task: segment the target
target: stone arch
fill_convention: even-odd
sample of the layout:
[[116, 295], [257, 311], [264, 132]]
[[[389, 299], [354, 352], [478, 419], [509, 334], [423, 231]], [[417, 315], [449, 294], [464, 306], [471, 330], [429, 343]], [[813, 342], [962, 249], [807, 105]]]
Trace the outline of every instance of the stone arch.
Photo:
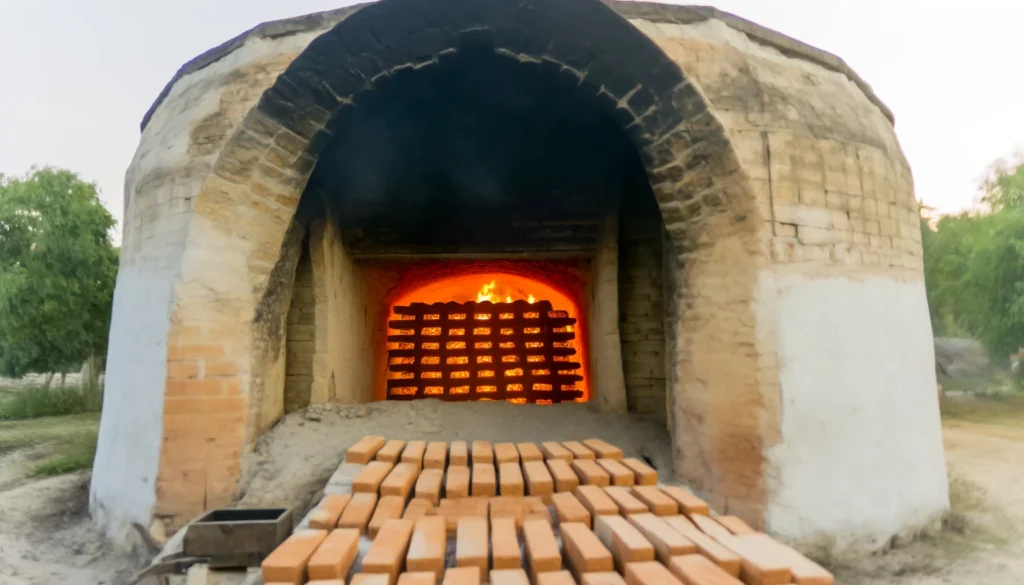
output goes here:
[[[674, 440], [676, 473], [723, 510], [734, 511], [759, 524], [765, 503], [763, 450], [778, 425], [757, 377], [757, 352], [752, 301], [758, 270], [767, 260], [760, 234], [762, 215], [727, 133], [700, 92], [656, 45], [608, 7], [595, 0], [444, 0], [426, 4], [412, 0], [386, 0], [361, 8], [309, 44], [259, 101], [224, 147], [197, 200], [175, 292], [168, 343], [168, 361], [188, 355], [225, 376], [206, 394], [180, 388], [168, 376], [156, 514], [181, 520], [189, 514], [229, 502], [236, 492], [244, 449], [273, 421], [261, 415], [262, 387], [274, 383], [274, 351], [259, 343], [255, 328], [274, 327], [288, 307], [268, 295], [269, 283], [294, 273], [294, 247], [302, 243], [293, 223], [299, 199], [319, 154], [332, 137], [332, 121], [362, 93], [381, 88], [398, 71], [428, 67], [447, 52], [489, 50], [528, 66], [549, 68], [575, 79], [581, 92], [602, 100], [637, 148], [658, 203], [671, 247], [666, 275], [676, 275], [666, 309], [670, 429]], [[195, 426], [212, 429], [197, 437]]]

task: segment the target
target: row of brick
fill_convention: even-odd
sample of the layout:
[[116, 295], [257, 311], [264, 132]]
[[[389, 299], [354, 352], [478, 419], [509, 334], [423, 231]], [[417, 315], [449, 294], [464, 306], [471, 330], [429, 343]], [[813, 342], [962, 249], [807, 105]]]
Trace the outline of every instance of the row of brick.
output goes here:
[[551, 460], [623, 460], [623, 450], [600, 439], [589, 439], [582, 441], [542, 442], [539, 447], [533, 443], [498, 443], [494, 445], [486, 441], [453, 441], [450, 445], [444, 441], [400, 440], [387, 440], [381, 436], [372, 435], [364, 437], [346, 451], [346, 463], [366, 464], [374, 460], [389, 463], [410, 463], [419, 465], [426, 469], [444, 469], [447, 465], [462, 466], [472, 464], [496, 464]]

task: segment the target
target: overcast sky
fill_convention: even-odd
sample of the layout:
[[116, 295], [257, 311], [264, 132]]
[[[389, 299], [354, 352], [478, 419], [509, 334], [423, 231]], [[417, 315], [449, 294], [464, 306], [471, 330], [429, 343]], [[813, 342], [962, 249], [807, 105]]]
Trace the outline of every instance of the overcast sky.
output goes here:
[[[33, 165], [53, 165], [73, 170], [100, 187], [103, 199], [119, 221], [122, 215], [123, 178], [138, 142], [140, 119], [173, 74], [187, 60], [261, 22], [339, 7], [350, 2], [325, 0], [0, 0], [0, 169], [0, 173], [23, 174]], [[839, 55], [868, 82], [895, 113], [897, 133], [913, 169], [918, 198], [943, 211], [955, 211], [972, 205], [980, 178], [989, 162], [1024, 145], [1024, 76], [1020, 72], [1020, 23], [1024, 22], [1024, 2], [1013, 0], [979, 0], [944, 8], [929, 0], [704, 0], [723, 9]]]

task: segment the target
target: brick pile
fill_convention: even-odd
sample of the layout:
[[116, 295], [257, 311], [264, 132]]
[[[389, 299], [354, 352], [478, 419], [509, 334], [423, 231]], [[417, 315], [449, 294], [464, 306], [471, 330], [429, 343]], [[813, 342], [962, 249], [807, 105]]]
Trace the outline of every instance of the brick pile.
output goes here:
[[599, 439], [566, 442], [520, 443], [392, 441], [375, 436], [363, 438], [346, 452], [346, 465], [356, 465], [349, 493], [329, 493], [307, 517], [307, 521], [262, 562], [264, 584], [363, 585], [679, 585], [834, 585], [833, 575], [793, 549], [754, 529], [738, 517], [714, 514], [706, 503], [683, 487], [659, 485], [656, 471], [639, 459], [625, 457], [622, 450]]

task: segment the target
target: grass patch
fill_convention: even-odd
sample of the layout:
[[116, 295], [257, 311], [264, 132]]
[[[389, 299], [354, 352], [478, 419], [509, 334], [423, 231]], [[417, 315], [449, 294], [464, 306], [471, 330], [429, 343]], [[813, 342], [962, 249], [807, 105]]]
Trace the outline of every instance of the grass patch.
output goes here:
[[32, 476], [55, 476], [91, 468], [95, 457], [96, 447], [95, 434], [91, 441], [61, 445], [60, 454], [54, 455], [33, 466], [31, 472]]
[[62, 417], [50, 417], [8, 422], [0, 422], [0, 455], [22, 449], [37, 448], [44, 457], [28, 469], [28, 474], [42, 476], [63, 474], [91, 467], [95, 453], [99, 418], [97, 414], [84, 414]]
[[99, 412], [102, 406], [102, 388], [52, 387], [48, 388], [38, 387], [22, 387], [4, 393], [0, 400], [0, 420], [18, 420]]

